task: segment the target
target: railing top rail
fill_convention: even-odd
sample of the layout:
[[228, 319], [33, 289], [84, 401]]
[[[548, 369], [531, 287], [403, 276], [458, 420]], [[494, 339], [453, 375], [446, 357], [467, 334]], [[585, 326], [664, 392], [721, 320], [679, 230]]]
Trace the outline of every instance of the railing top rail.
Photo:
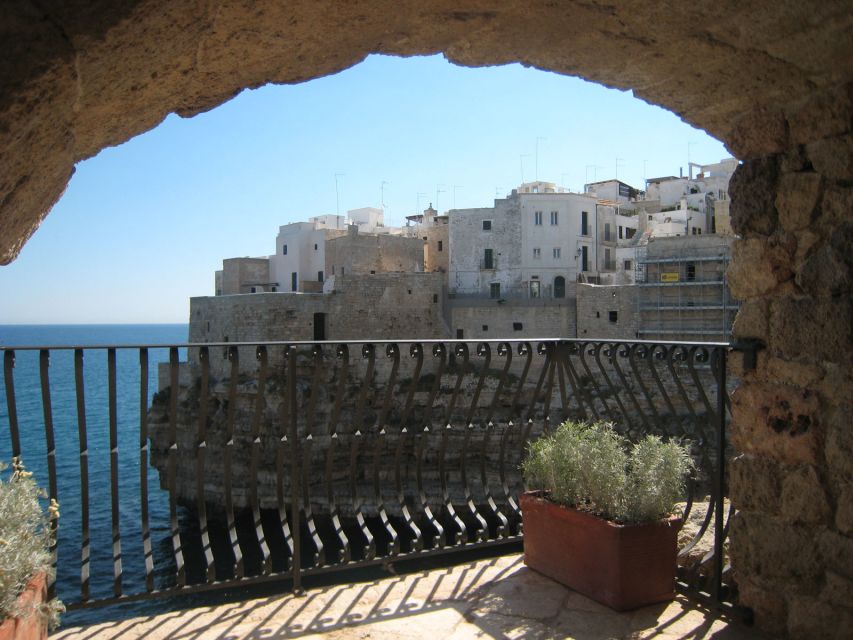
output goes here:
[[220, 347], [293, 346], [356, 344], [468, 344], [474, 343], [515, 344], [546, 342], [554, 342], [588, 344], [592, 343], [611, 344], [677, 346], [687, 347], [724, 348], [738, 348], [738, 345], [728, 342], [675, 341], [586, 338], [537, 337], [533, 338], [448, 339], [355, 339], [316, 341], [312, 340], [282, 341], [212, 342], [136, 344], [112, 344], [30, 345], [0, 345], [0, 351], [62, 350], [137, 349], [146, 349]]

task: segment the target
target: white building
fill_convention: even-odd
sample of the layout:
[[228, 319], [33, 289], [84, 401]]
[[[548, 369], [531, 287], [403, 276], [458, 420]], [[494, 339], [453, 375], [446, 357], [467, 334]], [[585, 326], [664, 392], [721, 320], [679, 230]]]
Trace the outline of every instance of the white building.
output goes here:
[[449, 211], [450, 262], [448, 287], [453, 294], [497, 298], [565, 298], [568, 283], [583, 281], [591, 282], [614, 281], [622, 265], [617, 265], [617, 248], [627, 246], [636, 233], [639, 224], [635, 215], [622, 215], [618, 204], [600, 200], [596, 195], [572, 193], [549, 182], [524, 183], [507, 198], [495, 200], [493, 207]]

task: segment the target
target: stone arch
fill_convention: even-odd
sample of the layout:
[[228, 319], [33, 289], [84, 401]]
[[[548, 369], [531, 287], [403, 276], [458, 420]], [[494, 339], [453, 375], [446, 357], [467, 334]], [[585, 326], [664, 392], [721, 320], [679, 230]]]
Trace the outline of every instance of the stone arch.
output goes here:
[[851, 299], [853, 240], [853, 29], [849, 0], [814, 3], [655, 3], [644, 0], [563, 2], [508, 0], [368, 0], [354, 4], [322, 0], [196, 2], [189, 0], [75, 0], [19, 1], [4, 9], [0, 37], [0, 265], [12, 261], [66, 187], [77, 162], [154, 127], [171, 111], [187, 117], [217, 106], [245, 88], [266, 84], [300, 82], [348, 68], [372, 52], [407, 56], [442, 52], [456, 64], [476, 66], [517, 62], [633, 91], [637, 97], [667, 108], [721, 140], [743, 162], [731, 184], [733, 226], [743, 239], [736, 245], [730, 280], [733, 291], [743, 302], [734, 331], [739, 338], [758, 338], [767, 346], [733, 398], [733, 441], [741, 453], [732, 466], [732, 497], [740, 512], [732, 523], [732, 559], [745, 605], [754, 607], [759, 625], [803, 637], [823, 637], [853, 626], [849, 594], [853, 592], [853, 435], [848, 422], [853, 410], [853, 306]]

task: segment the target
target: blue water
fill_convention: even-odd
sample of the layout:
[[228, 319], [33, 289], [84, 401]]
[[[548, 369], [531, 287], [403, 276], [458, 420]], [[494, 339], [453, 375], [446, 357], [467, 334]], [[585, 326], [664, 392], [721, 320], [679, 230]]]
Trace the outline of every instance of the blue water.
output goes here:
[[[67, 601], [80, 600], [81, 514], [80, 503], [80, 464], [73, 350], [52, 350], [50, 360], [50, 391], [56, 447], [58, 494], [61, 513], [58, 544], [57, 595]], [[113, 590], [113, 577], [107, 355], [106, 349], [86, 350], [84, 364], [85, 411], [89, 450], [91, 566], [91, 598], [111, 597]], [[138, 349], [119, 349], [116, 357], [120, 516], [124, 589], [125, 593], [144, 592], [144, 567], [140, 518], [139, 426], [140, 422], [140, 370]], [[52, 325], [42, 326], [0, 325], [0, 346], [15, 346], [180, 344], [187, 341], [188, 325]], [[38, 351], [15, 351], [14, 386], [23, 460], [43, 488], [48, 488], [46, 445]], [[170, 559], [167, 494], [160, 490], [157, 472], [149, 467], [148, 480], [152, 528], [157, 587], [172, 585], [174, 569]], [[12, 452], [4, 375], [0, 375], [0, 459], [9, 462]], [[148, 406], [157, 387], [157, 362], [168, 362], [168, 349], [149, 348]], [[66, 614], [65, 624], [97, 619], [98, 612]], [[132, 612], [141, 613], [164, 605], [141, 602], [132, 606]]]

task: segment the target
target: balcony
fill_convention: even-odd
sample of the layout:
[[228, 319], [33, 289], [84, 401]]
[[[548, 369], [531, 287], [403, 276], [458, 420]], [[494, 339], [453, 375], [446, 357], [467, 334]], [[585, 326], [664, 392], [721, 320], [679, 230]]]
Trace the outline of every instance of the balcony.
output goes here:
[[[724, 548], [730, 509], [725, 499], [726, 426], [728, 421], [727, 344], [559, 340], [503, 340], [472, 343], [449, 341], [240, 343], [82, 347], [6, 347], [3, 351], [7, 432], [0, 435], [0, 457], [22, 456], [38, 480], [62, 506], [54, 583], [49, 588], [69, 605], [69, 622], [90, 621], [82, 610], [276, 582], [297, 593], [321, 576], [338, 574], [337, 581], [350, 582], [354, 571], [484, 550], [496, 553], [518, 550], [523, 535], [518, 499], [523, 487], [518, 468], [527, 443], [565, 419], [608, 419], [632, 439], [650, 433], [691, 441], [697, 469], [685, 496], [684, 516], [697, 522], [682, 541], [678, 590], [725, 606], [729, 591]], [[161, 370], [160, 391], [153, 393], [158, 365]]]

